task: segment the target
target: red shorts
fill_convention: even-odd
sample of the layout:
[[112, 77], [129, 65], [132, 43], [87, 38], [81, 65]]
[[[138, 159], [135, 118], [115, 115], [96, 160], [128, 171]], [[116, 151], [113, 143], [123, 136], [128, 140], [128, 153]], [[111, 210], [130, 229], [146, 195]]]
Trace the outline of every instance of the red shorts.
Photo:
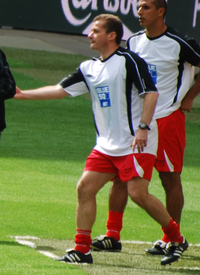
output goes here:
[[168, 116], [163, 118], [157, 119], [158, 129], [158, 143], [157, 158], [155, 163], [155, 167], [158, 172], [182, 172], [183, 163], [184, 151], [186, 143], [185, 124], [185, 116], [183, 112], [179, 109]]
[[86, 160], [85, 171], [94, 171], [104, 173], [114, 173], [115, 177], [111, 180], [118, 178], [123, 182], [130, 180], [134, 177], [142, 177], [151, 180], [152, 174], [153, 169], [156, 157], [153, 155], [144, 153], [140, 154], [134, 154], [123, 156], [109, 156], [102, 153], [96, 150], [93, 150]]

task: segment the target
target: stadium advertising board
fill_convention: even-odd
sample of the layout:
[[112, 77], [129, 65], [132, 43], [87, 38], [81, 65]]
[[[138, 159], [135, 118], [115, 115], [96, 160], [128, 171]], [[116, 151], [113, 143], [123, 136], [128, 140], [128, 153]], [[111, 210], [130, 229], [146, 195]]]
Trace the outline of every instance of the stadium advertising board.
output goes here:
[[[74, 27], [78, 28], [87, 24], [86, 28], [81, 30], [83, 34], [88, 34], [90, 29], [90, 25], [92, 20], [96, 14], [103, 13], [110, 13], [118, 15], [122, 20], [124, 24], [124, 39], [127, 39], [131, 33], [136, 31], [141, 28], [138, 23], [138, 17], [137, 13], [139, 0], [116, 0], [112, 1], [106, 0], [102, 1], [94, 0], [61, 0], [62, 8], [67, 21]], [[183, 32], [186, 28], [190, 34], [192, 30], [192, 35], [196, 34], [198, 28], [200, 34], [200, 23], [197, 29], [197, 24], [198, 14], [200, 18], [200, 0], [191, 1], [183, 0], [179, 4], [168, 0], [169, 10], [166, 21], [174, 26], [178, 28]], [[180, 10], [178, 14], [177, 6], [179, 6]], [[193, 12], [192, 16], [190, 16], [192, 10]], [[182, 13], [185, 16], [181, 16]]]
[[[95, 16], [101, 13], [111, 13], [119, 16], [123, 22], [124, 26], [124, 39], [130, 36], [130, 34], [141, 29], [140, 25], [139, 25], [137, 12], [139, 0], [42, 0], [20, 0], [16, 1], [10, 0], [0, 0], [1, 7], [0, 12], [0, 26], [10, 26], [15, 28], [30, 29], [66, 33], [82, 34], [87, 35], [89, 32], [92, 21]], [[166, 21], [166, 23], [189, 35], [194, 37], [200, 43], [200, 0], [168, 0], [168, 11]]]

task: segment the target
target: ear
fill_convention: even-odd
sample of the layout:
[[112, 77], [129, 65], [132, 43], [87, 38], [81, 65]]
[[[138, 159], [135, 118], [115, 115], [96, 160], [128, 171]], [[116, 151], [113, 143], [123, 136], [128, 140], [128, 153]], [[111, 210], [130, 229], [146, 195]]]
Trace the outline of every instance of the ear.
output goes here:
[[163, 7], [158, 9], [160, 10], [159, 11], [158, 10], [159, 14], [160, 17], [164, 17], [165, 11], [165, 9]]
[[112, 32], [110, 33], [109, 34], [109, 39], [111, 40], [115, 40], [117, 35], [116, 32]]

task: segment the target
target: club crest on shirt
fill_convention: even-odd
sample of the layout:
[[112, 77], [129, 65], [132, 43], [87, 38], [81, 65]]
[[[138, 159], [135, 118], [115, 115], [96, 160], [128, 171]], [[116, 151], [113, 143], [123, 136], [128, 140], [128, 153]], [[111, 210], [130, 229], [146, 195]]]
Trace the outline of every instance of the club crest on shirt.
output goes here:
[[95, 88], [100, 102], [100, 106], [103, 107], [107, 107], [111, 106], [111, 102], [110, 97], [109, 87], [107, 86], [100, 86], [102, 87], [97, 87]]

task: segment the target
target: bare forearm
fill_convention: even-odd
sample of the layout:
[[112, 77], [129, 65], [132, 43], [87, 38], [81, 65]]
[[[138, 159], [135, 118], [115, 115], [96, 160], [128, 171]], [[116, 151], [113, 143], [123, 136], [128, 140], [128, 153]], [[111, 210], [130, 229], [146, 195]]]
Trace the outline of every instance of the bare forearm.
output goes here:
[[[149, 125], [153, 117], [157, 101], [158, 95], [158, 93], [154, 92], [155, 93], [150, 93], [145, 95], [145, 99], [144, 99], [142, 116], [140, 122]], [[136, 133], [136, 134], [132, 144], [132, 150], [134, 151], [136, 147], [137, 149], [138, 153], [142, 152], [147, 145], [148, 133], [148, 128], [142, 129], [140, 127]]]
[[146, 94], [144, 101], [143, 108], [142, 116], [141, 118], [141, 122], [143, 122], [147, 124], [148, 125], [149, 125], [153, 117], [157, 101], [158, 97], [158, 93], [148, 93], [150, 94]]
[[26, 100], [46, 100], [60, 99], [68, 95], [59, 85], [54, 85], [56, 86], [49, 86], [38, 88], [38, 89], [18, 91], [17, 92], [15, 96], [15, 99]]
[[192, 100], [194, 100], [196, 96], [200, 93], [200, 73], [199, 73], [194, 84], [191, 88], [187, 95], [185, 96], [187, 96]]
[[180, 108], [184, 111], [190, 112], [192, 108], [193, 102], [193, 101], [195, 98], [200, 92], [200, 73], [199, 73], [194, 84], [191, 88], [187, 93], [183, 99], [181, 103], [181, 107]]

